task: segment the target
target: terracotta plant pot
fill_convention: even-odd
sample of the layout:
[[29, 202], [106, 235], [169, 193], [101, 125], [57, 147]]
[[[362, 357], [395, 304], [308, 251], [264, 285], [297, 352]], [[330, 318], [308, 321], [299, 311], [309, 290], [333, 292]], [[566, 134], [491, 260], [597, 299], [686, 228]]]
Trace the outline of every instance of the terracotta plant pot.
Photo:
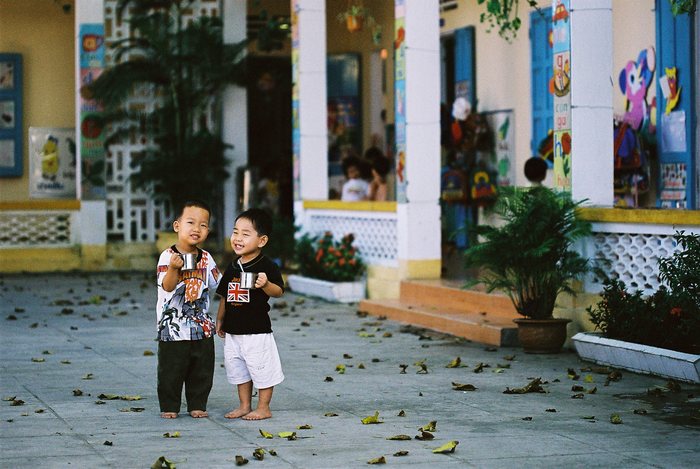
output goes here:
[[351, 15], [346, 17], [346, 25], [349, 32], [356, 32], [361, 30], [363, 26], [363, 16], [353, 16]]
[[540, 319], [529, 319], [523, 318], [513, 320], [518, 326], [518, 337], [521, 345], [526, 353], [558, 353], [561, 349], [567, 337], [566, 326], [572, 320], [560, 318]]

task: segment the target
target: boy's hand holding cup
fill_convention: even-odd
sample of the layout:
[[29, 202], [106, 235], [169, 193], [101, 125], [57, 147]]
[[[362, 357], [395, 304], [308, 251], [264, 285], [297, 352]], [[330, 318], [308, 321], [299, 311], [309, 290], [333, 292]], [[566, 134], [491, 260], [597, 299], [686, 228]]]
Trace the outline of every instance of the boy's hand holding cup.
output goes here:
[[178, 270], [182, 268], [184, 264], [184, 262], [181, 256], [177, 253], [173, 253], [170, 259], [169, 266], [169, 268], [173, 269]]
[[263, 288], [267, 285], [268, 281], [268, 279], [266, 273], [262, 272], [258, 273], [257, 278], [255, 282], [255, 288]]

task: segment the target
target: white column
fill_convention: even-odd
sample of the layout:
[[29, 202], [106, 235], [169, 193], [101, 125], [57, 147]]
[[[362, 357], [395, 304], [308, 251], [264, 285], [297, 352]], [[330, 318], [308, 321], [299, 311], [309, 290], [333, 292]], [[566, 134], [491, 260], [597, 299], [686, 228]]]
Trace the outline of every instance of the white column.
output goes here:
[[615, 80], [612, 75], [613, 59], [612, 0], [571, 0], [571, 112], [572, 146], [572, 195], [575, 200], [588, 199], [588, 204], [599, 206], [613, 206], [613, 91]]
[[[228, 172], [230, 177], [223, 183], [223, 221], [224, 237], [229, 236], [233, 229], [235, 218], [240, 209], [237, 198], [238, 189], [236, 177], [238, 168], [246, 165], [248, 161], [247, 116], [247, 91], [245, 87], [233, 85], [226, 88], [222, 95], [222, 137], [224, 142], [233, 145], [233, 148], [226, 151], [226, 156], [229, 160]], [[246, 39], [246, 24], [247, 6], [245, 0], [224, 0], [222, 9], [223, 31], [224, 44], [232, 44]]]
[[402, 277], [440, 277], [441, 239], [439, 195], [440, 171], [440, 84], [439, 9], [438, 0], [405, 0], [396, 2], [396, 15], [398, 19], [403, 13], [405, 32], [405, 199], [400, 197], [397, 210], [398, 224], [398, 253]]
[[[103, 0], [95, 0], [91, 1], [75, 1], [75, 28], [74, 32], [75, 42], [75, 107], [76, 149], [76, 188], [77, 198], [81, 198], [82, 191], [81, 182], [81, 147], [80, 143], [81, 113], [81, 106], [80, 89], [82, 85], [80, 73], [80, 60], [81, 46], [79, 38], [81, 24], [104, 24], [104, 7]], [[79, 233], [78, 243], [84, 247], [91, 246], [100, 246], [101, 255], [107, 243], [106, 200], [82, 200], [80, 206], [79, 221], [76, 228]]]
[[294, 93], [298, 98], [299, 153], [298, 168], [295, 168], [295, 181], [300, 186], [294, 190], [302, 200], [324, 200], [328, 199], [327, 116], [326, 53], [326, 15], [325, 0], [292, 0], [292, 14], [297, 17], [293, 22], [293, 54]]

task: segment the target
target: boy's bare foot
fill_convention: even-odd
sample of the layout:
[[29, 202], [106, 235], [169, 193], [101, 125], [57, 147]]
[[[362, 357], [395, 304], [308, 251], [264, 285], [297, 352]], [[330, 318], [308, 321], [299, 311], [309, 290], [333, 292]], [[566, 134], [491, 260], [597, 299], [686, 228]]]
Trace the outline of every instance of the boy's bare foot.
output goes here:
[[247, 414], [242, 417], [243, 420], [261, 420], [270, 418], [273, 415], [269, 409], [266, 410], [262, 409], [257, 409]]
[[192, 410], [194, 411], [190, 411], [190, 416], [193, 418], [203, 418], [208, 417], [208, 415], [207, 411], [197, 410]]
[[161, 418], [168, 419], [173, 419], [178, 417], [178, 413], [174, 412], [161, 412]]
[[238, 408], [233, 410], [225, 414], [225, 418], [230, 419], [234, 419], [242, 417], [245, 415], [250, 413], [251, 409], [249, 408], [242, 408]]

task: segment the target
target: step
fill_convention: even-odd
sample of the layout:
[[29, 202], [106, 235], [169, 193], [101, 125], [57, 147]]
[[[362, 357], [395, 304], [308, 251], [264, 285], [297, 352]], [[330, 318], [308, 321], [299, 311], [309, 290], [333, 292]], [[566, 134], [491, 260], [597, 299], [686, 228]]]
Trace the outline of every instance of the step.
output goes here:
[[488, 312], [471, 312], [458, 309], [413, 304], [402, 300], [362, 300], [359, 305], [358, 310], [376, 316], [381, 316], [404, 323], [426, 328], [464, 338], [481, 343], [498, 346], [514, 346], [518, 345], [517, 334], [517, 327], [510, 318], [500, 314], [492, 314]]
[[400, 298], [402, 302], [418, 305], [476, 313], [487, 312], [491, 315], [499, 315], [510, 320], [519, 317], [510, 299], [506, 295], [498, 293], [487, 293], [482, 289], [472, 288], [466, 289], [462, 288], [465, 282], [441, 280], [415, 280], [411, 281], [402, 281], [400, 288]]

